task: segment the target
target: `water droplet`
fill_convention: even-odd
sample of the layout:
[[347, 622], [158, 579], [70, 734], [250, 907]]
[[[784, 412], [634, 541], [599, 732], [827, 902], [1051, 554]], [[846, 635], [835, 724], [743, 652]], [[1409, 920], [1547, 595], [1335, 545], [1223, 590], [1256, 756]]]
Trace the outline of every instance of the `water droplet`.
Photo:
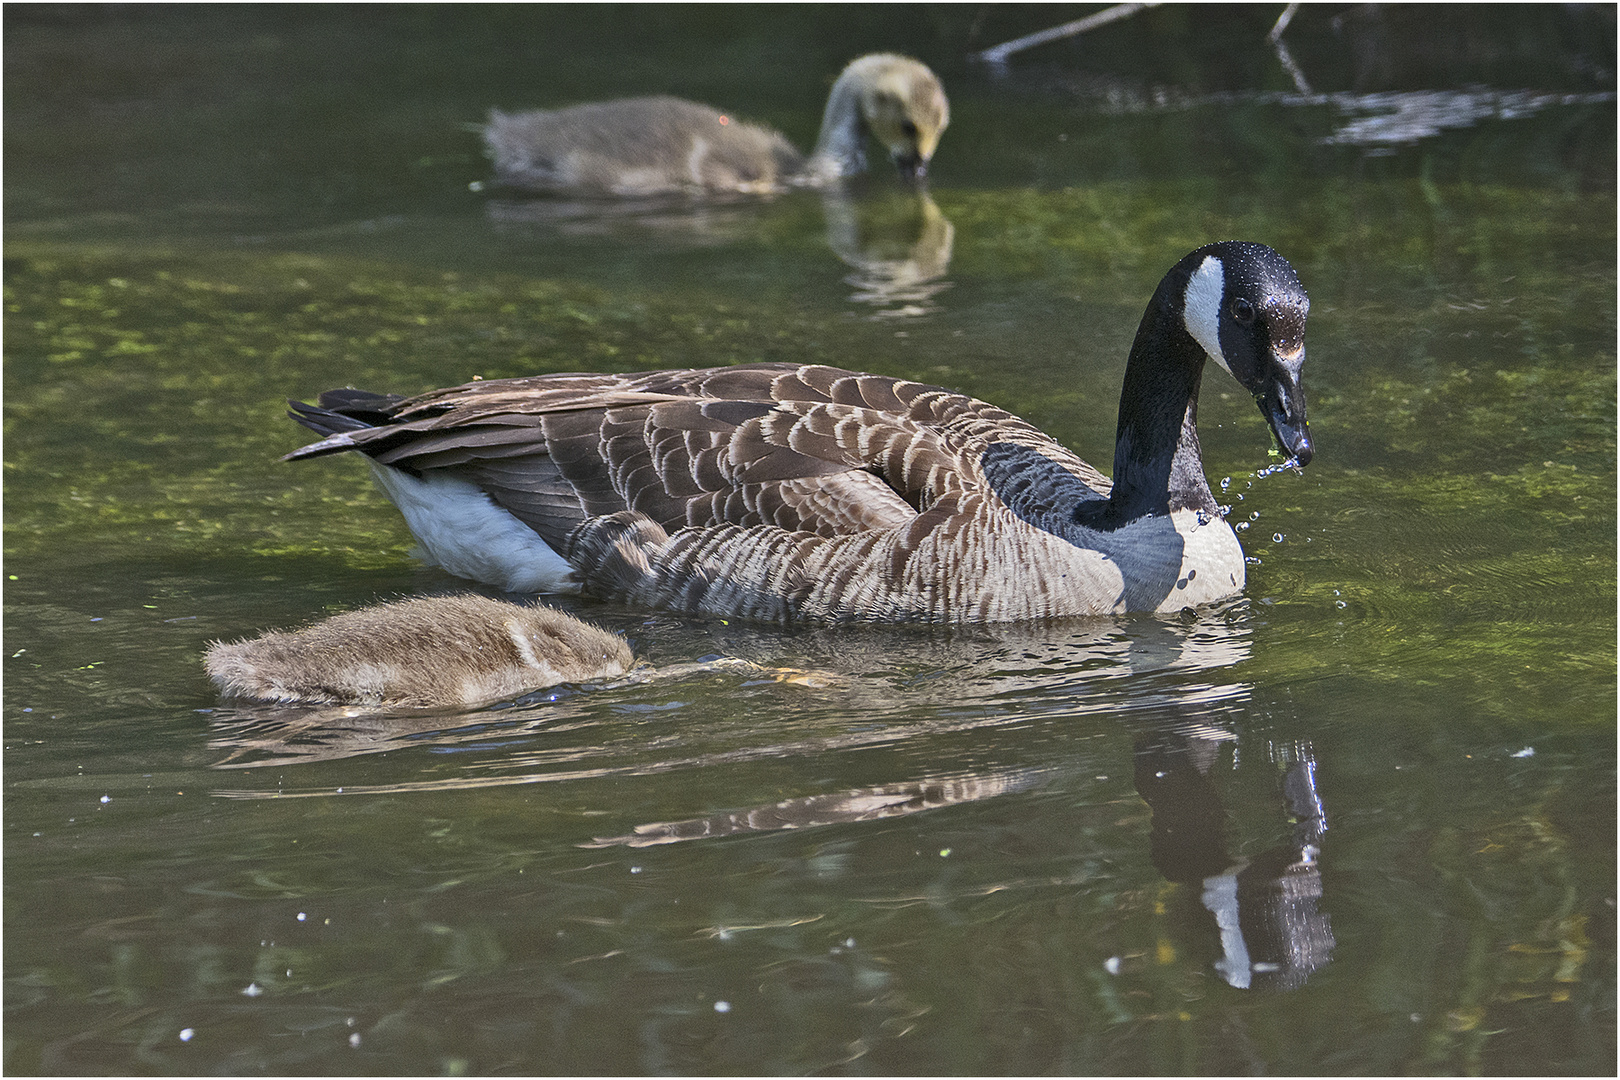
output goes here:
[[1272, 539], [1274, 543], [1282, 543], [1286, 537], [1281, 532], [1273, 533]]
[[1347, 608], [1347, 603], [1342, 600], [1336, 600], [1335, 603], [1336, 608], [1341, 609]]
[[298, 921], [302, 922], [306, 921], [307, 916], [305, 912], [299, 912], [296, 917]]
[[1220, 480], [1219, 485], [1223, 492], [1227, 490], [1231, 483], [1231, 477], [1225, 477]]
[[245, 996], [254, 997], [262, 995], [264, 991], [255, 983], [250, 983], [249, 986], [242, 990], [241, 994]]
[[634, 874], [638, 874], [642, 872], [642, 867], [638, 866], [632, 866], [630, 869], [630, 873]]
[[1117, 975], [1121, 968], [1121, 958], [1117, 956], [1110, 956], [1104, 963], [1104, 969], [1111, 975]]
[[195, 1034], [194, 1029], [188, 1027], [183, 1029], [179, 1033], [179, 1039], [183, 1042], [189, 1042]]
[[1244, 531], [1248, 530], [1250, 526], [1250, 522], [1240, 522], [1233, 526], [1236, 531]]
[[714, 1002], [714, 1010], [718, 1013], [728, 1013], [731, 1009], [730, 1003], [722, 1000]]
[[1258, 478], [1263, 479], [1284, 471], [1291, 470], [1302, 473], [1303, 469], [1297, 458], [1291, 456], [1282, 462], [1262, 468], [1254, 474]]
[[105, 804], [110, 803], [110, 796], [104, 794], [100, 799], [101, 804]]
[[348, 1043], [351, 1048], [358, 1048], [361, 1044], [361, 1036], [359, 1032], [354, 1032], [349, 1035]]

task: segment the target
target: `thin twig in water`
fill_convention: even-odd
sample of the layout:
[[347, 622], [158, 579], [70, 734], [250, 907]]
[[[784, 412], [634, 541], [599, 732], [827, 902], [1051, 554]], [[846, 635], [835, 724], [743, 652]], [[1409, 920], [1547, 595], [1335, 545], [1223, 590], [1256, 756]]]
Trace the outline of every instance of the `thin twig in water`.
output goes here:
[[1044, 43], [1062, 38], [1076, 35], [1132, 15], [1143, 9], [1158, 6], [1158, 0], [1150, 2], [1118, 4], [1081, 19], [1019, 38], [970, 55], [970, 59], [982, 61], [992, 65], [1003, 65], [1010, 54]]
[[1312, 91], [1301, 69], [1282, 40], [1282, 36], [1300, 6], [1299, 2], [1290, 2], [1286, 6], [1266, 38], [1273, 46], [1279, 61], [1292, 79], [1298, 92], [1303, 95], [1310, 95]]
[[1299, 2], [1290, 2], [1285, 7], [1274, 26], [1268, 35], [1268, 40], [1274, 44], [1278, 42], [1300, 6]]

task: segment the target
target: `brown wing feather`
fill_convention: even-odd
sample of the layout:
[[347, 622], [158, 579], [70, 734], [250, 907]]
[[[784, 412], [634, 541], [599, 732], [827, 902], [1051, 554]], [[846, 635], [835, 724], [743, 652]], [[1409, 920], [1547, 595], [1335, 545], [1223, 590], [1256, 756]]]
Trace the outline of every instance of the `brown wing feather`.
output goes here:
[[567, 374], [469, 383], [402, 400], [365, 395], [368, 417], [385, 408], [393, 422], [333, 437], [343, 444], [307, 447], [300, 455], [359, 448], [383, 463], [417, 471], [444, 470], [475, 483], [555, 545], [588, 518], [635, 510], [663, 527], [764, 524], [827, 536], [903, 524], [923, 513], [915, 528], [944, 519], [929, 510], [979, 484], [977, 458], [994, 441], [1032, 447], [1090, 485], [1106, 492], [1108, 481], [1041, 432], [998, 407], [925, 384], [819, 366], [763, 364], [711, 369], [685, 369], [633, 375]]

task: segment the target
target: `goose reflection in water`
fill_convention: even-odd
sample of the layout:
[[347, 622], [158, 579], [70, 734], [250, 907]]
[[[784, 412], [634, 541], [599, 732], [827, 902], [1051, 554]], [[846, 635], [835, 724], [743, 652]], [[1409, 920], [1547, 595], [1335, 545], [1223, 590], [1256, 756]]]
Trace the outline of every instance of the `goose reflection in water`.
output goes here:
[[[1318, 909], [1323, 890], [1319, 859], [1327, 822], [1316, 779], [1316, 760], [1309, 744], [1269, 749], [1282, 770], [1282, 801], [1291, 826], [1290, 839], [1252, 858], [1231, 858], [1224, 845], [1224, 808], [1209, 775], [1224, 745], [1238, 738], [1227, 728], [1194, 719], [1179, 719], [1144, 729], [1135, 738], [1136, 789], [1152, 810], [1150, 859], [1167, 881], [1198, 887], [1201, 906], [1214, 919], [1222, 954], [1213, 967], [1229, 985], [1239, 989], [1295, 990], [1328, 961], [1335, 942], [1327, 915]], [[1061, 769], [1017, 769], [947, 777], [805, 797], [700, 818], [638, 825], [630, 834], [596, 839], [585, 847], [642, 847], [743, 834], [882, 820], [1028, 790], [1054, 779]]]
[[[1122, 748], [1121, 726], [1129, 735], [1136, 791], [1151, 812], [1143, 856], [1174, 886], [1170, 908], [1187, 954], [1215, 952], [1214, 970], [1234, 988], [1293, 990], [1329, 961], [1334, 941], [1322, 901], [1321, 850], [1327, 827], [1311, 746], [1245, 740], [1241, 763], [1236, 751], [1251, 689], [1222, 675], [1250, 656], [1244, 602], [1187, 619], [1094, 620], [1040, 626], [996, 625], [946, 631], [909, 628], [812, 627], [786, 638], [774, 628], [732, 624], [710, 628], [742, 662], [688, 661], [686, 669], [657, 655], [659, 638], [694, 638], [704, 627], [673, 618], [646, 623], [655, 670], [707, 682], [704, 695], [689, 681], [555, 688], [480, 710], [259, 707], [217, 710], [210, 716], [222, 770], [277, 769], [272, 789], [215, 790], [217, 797], [244, 799], [390, 794], [567, 782], [586, 785], [723, 768], [744, 779], [794, 760], [825, 761], [832, 775], [875, 762], [913, 773], [887, 782], [752, 802], [744, 797], [718, 813], [623, 825], [579, 842], [587, 848], [641, 848], [780, 831], [859, 826], [1049, 788], [1085, 788], [1094, 782], [1100, 738]], [[1236, 858], [1226, 848], [1221, 788], [1238, 778], [1240, 766], [1278, 771], [1288, 838], [1256, 857]], [[443, 761], [426, 780], [316, 787], [286, 767], [389, 752], [466, 755]], [[1015, 882], [998, 876], [981, 887], [987, 892], [1064, 884], [1045, 875]], [[1075, 870], [1068, 884], [1092, 887], [1094, 871]], [[702, 698], [725, 703], [718, 713], [693, 702]]]
[[1237, 736], [1223, 727], [1195, 722], [1174, 722], [1136, 735], [1135, 776], [1137, 790], [1153, 811], [1150, 844], [1151, 860], [1167, 880], [1199, 888], [1202, 907], [1215, 919], [1223, 955], [1213, 966], [1235, 988], [1295, 989], [1327, 961], [1335, 943], [1327, 916], [1317, 908], [1323, 893], [1319, 859], [1327, 822], [1316, 779], [1316, 761], [1310, 745], [1268, 747], [1272, 760], [1282, 768], [1282, 802], [1292, 828], [1288, 840], [1252, 858], [1232, 858], [1224, 848], [1224, 807], [1209, 777], [1225, 743], [1235, 742]]

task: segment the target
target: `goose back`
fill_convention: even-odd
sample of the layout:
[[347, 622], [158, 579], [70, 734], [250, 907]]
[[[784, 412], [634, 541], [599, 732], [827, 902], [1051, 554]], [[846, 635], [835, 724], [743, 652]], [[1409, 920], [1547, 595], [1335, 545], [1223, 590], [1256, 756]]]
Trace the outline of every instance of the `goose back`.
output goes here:
[[[1050, 437], [1001, 408], [936, 386], [826, 367], [765, 364], [623, 375], [557, 375], [472, 383], [401, 401], [358, 402], [352, 394], [297, 408], [299, 420], [331, 437], [288, 456], [305, 457], [357, 448], [397, 476], [454, 478], [528, 527], [568, 564], [568, 579], [540, 584], [649, 606], [768, 619], [976, 622], [1092, 614], [1204, 602], [1219, 575], [1196, 568], [1213, 553], [1224, 569], [1219, 596], [1242, 587], [1242, 555], [1224, 522], [1162, 519], [1107, 533], [1086, 530], [1071, 521], [1077, 504], [1107, 498], [1110, 481]], [[369, 410], [389, 423], [353, 430], [346, 421]], [[428, 550], [427, 557], [455, 569], [458, 553]], [[1186, 535], [1200, 531], [1195, 553]]]

